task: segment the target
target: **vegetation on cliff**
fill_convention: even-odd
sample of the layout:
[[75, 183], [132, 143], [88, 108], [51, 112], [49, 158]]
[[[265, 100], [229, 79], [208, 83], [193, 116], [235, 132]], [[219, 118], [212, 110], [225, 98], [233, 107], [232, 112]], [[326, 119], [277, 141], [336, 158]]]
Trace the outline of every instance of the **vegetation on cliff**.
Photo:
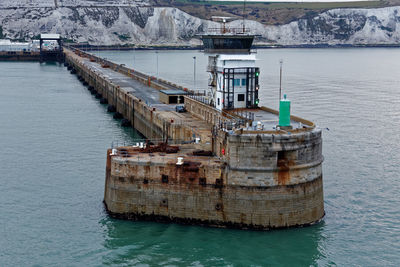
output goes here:
[[213, 16], [221, 16], [243, 18], [243, 14], [246, 19], [256, 21], [266, 25], [283, 25], [297, 20], [316, 16], [331, 9], [346, 8], [380, 8], [400, 5], [400, 0], [357, 1], [351, 2], [316, 2], [312, 3], [308, 2], [281, 3], [263, 2], [252, 2], [222, 1], [180, 0], [149, 0], [154, 7], [175, 7], [193, 16], [203, 19], [209, 20]]

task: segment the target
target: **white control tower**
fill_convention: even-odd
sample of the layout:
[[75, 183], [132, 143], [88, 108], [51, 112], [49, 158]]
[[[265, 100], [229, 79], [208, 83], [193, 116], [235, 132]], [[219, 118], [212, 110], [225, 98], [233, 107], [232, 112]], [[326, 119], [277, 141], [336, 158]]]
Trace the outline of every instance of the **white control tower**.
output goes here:
[[251, 47], [255, 36], [247, 33], [246, 28], [227, 28], [225, 23], [232, 18], [222, 17], [213, 17], [213, 19], [222, 22], [222, 28], [218, 29], [210, 29], [210, 32], [202, 36], [204, 47], [204, 52], [209, 56], [207, 70], [210, 74], [209, 85], [211, 89], [212, 98], [211, 103], [214, 107], [220, 110], [247, 108], [254, 108], [258, 107], [259, 69], [256, 65], [256, 58], [254, 54], [251, 54]]

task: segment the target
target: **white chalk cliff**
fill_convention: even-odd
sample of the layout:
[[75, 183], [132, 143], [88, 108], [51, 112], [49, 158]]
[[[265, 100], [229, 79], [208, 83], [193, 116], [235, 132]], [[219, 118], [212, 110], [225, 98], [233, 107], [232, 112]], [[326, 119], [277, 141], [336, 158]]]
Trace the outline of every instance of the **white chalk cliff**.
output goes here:
[[[176, 8], [152, 8], [146, 1], [114, 0], [109, 1], [103, 0], [96, 1], [84, 0], [2, 0], [0, 4], [0, 37], [16, 39], [28, 39], [37, 36], [41, 33], [60, 33], [64, 38], [80, 42], [88, 42], [92, 44], [112, 45], [119, 44], [154, 45], [187, 45], [200, 44], [195, 35], [204, 32], [210, 27], [217, 27], [216, 23], [194, 17]], [[246, 26], [255, 33], [262, 36], [257, 41], [264, 43], [284, 45], [343, 44], [353, 45], [364, 44], [374, 45], [389, 44], [398, 44], [400, 40], [400, 6], [375, 9], [333, 9], [315, 16], [295, 21], [285, 25], [274, 26], [266, 25], [253, 21], [246, 21]], [[242, 20], [229, 23], [234, 27], [241, 26]]]

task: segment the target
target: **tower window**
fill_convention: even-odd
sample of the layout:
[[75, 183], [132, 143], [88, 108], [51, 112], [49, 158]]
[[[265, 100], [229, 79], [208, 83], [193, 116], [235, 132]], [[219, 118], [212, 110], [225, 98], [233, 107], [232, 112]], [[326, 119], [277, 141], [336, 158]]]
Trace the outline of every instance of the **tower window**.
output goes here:
[[243, 100], [244, 102], [245, 95], [243, 94], [238, 94], [238, 99], [237, 100], [242, 102]]
[[240, 79], [234, 79], [234, 86], [240, 86]]
[[246, 86], [246, 79], [244, 79], [246, 78], [242, 79], [242, 86]]

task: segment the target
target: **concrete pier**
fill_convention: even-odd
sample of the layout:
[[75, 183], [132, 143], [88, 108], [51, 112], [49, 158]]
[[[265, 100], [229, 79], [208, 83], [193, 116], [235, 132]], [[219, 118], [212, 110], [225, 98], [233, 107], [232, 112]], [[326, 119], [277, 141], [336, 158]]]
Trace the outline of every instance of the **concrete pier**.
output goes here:
[[[278, 112], [265, 107], [227, 112], [221, 112], [189, 95], [185, 97], [185, 113], [176, 112], [173, 105], [163, 104], [159, 99], [159, 90], [181, 89], [181, 87], [76, 50], [65, 49], [66, 61], [81, 78], [99, 94], [136, 129], [150, 140], [170, 140], [181, 145], [171, 146], [164, 143], [134, 147], [119, 147], [107, 150], [106, 182], [105, 186], [104, 203], [110, 215], [119, 218], [177, 222], [182, 223], [264, 230], [268, 229], [307, 225], [318, 222], [324, 215], [322, 175], [322, 144], [321, 131], [311, 122], [295, 116], [290, 117], [292, 129], [282, 129], [278, 128]], [[253, 125], [258, 121], [263, 123], [261, 128]]]
[[98, 58], [95, 62], [95, 57], [84, 54], [82, 52], [78, 55], [70, 50], [65, 50], [66, 58], [66, 62], [76, 70], [77, 75], [81, 76], [86, 82], [96, 90], [103, 98], [107, 99], [109, 105], [113, 106], [124, 118], [130, 121], [131, 125], [148, 139], [153, 140], [165, 140], [167, 136], [171, 139], [178, 141], [188, 141], [193, 139], [193, 134], [206, 140], [211, 125], [199, 119], [194, 118], [188, 113], [176, 113], [173, 106], [161, 103], [158, 99], [160, 89], [169, 89], [173, 86], [155, 81], [152, 77], [129, 70], [125, 67], [108, 62]]
[[40, 53], [38, 52], [34, 52], [28, 51], [30, 52], [16, 51], [0, 51], [0, 61], [39, 61], [40, 59]]

